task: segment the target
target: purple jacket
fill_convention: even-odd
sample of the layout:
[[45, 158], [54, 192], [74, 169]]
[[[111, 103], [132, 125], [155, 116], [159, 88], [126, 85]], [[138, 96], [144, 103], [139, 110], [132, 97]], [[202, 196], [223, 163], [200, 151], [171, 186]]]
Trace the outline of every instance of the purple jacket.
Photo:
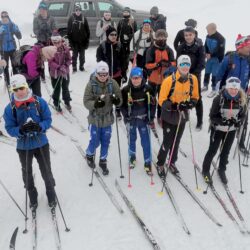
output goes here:
[[49, 68], [51, 77], [56, 78], [60, 77], [67, 78], [67, 76], [69, 73], [69, 67], [71, 64], [71, 55], [68, 47], [64, 45], [61, 46], [61, 47], [57, 49], [57, 51], [54, 56], [50, 61], [49, 59]]
[[27, 71], [24, 75], [28, 81], [36, 78], [40, 75], [42, 64], [41, 58], [40, 54], [41, 46], [37, 45], [34, 45], [31, 51], [28, 52], [24, 57], [22, 61], [22, 63], [26, 65], [27, 67]]

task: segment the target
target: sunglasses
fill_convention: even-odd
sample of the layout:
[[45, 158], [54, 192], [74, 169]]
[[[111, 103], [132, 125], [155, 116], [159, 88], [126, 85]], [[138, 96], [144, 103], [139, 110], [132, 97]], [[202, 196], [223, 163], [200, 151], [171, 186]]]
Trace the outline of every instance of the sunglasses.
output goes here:
[[8, 18], [8, 16], [1, 16], [2, 20], [4, 18]]
[[102, 77], [106, 77], [110, 74], [106, 73], [98, 73], [98, 76]]
[[180, 63], [179, 66], [182, 67], [190, 67], [192, 65], [189, 63]]
[[26, 87], [21, 87], [19, 88], [13, 89], [14, 92], [18, 92], [18, 90], [19, 90], [23, 91], [25, 88]]
[[235, 83], [239, 84], [242, 82], [237, 78], [231, 78], [233, 79], [229, 79], [228, 82], [231, 83]]
[[115, 33], [110, 33], [109, 36], [117, 36], [117, 34]]

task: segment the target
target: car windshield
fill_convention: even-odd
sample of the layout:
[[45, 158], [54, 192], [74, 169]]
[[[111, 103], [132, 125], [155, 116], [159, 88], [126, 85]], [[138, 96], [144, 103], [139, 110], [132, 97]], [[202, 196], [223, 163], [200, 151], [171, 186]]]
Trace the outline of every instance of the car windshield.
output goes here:
[[123, 10], [124, 8], [124, 6], [119, 3], [115, 0], [111, 0], [111, 3], [113, 3], [119, 7], [119, 8]]
[[68, 14], [70, 3], [68, 2], [56, 2], [54, 3], [50, 3], [48, 9], [49, 7], [49, 12], [52, 16], [57, 17], [57, 16], [60, 17], [67, 16]]

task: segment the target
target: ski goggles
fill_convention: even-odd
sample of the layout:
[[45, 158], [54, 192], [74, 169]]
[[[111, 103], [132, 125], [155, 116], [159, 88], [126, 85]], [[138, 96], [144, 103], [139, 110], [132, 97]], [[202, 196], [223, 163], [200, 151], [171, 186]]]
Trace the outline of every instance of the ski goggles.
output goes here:
[[186, 62], [182, 63], [180, 63], [179, 66], [182, 67], [190, 67], [192, 65], [190, 63]]
[[143, 24], [151, 24], [151, 20], [149, 19], [144, 19]]
[[25, 87], [20, 87], [18, 88], [13, 89], [14, 92], [18, 92], [18, 90], [24, 91], [23, 90], [27, 88]]
[[106, 77], [110, 74], [106, 73], [98, 73], [96, 74], [100, 77]]
[[235, 77], [233, 77], [229, 78], [226, 82], [231, 83], [236, 83], [240, 84], [241, 83], [240, 79], [239, 79]]

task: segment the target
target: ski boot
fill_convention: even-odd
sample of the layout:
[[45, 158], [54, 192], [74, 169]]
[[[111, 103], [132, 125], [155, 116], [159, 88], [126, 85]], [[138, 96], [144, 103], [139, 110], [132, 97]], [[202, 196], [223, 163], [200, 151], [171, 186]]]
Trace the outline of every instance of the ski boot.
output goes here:
[[150, 162], [146, 162], [144, 165], [144, 168], [147, 174], [147, 175], [152, 176], [153, 176], [151, 164]]
[[220, 178], [222, 183], [226, 185], [228, 182], [228, 180], [225, 173], [225, 170], [218, 169], [218, 174]]
[[56, 196], [54, 188], [55, 187], [51, 188], [50, 188], [46, 190], [46, 192], [48, 200], [48, 204], [50, 208], [55, 208], [57, 204], [56, 200]]
[[122, 118], [120, 110], [117, 110], [115, 111], [117, 120], [120, 120], [118, 121], [122, 120]]
[[201, 131], [202, 129], [203, 123], [199, 122], [198, 122], [196, 126], [196, 131]]
[[171, 163], [169, 167], [169, 170], [173, 173], [171, 174], [178, 175], [180, 173], [175, 164], [173, 163]]
[[79, 69], [81, 72], [85, 71], [85, 70], [84, 66], [80, 66]]
[[37, 200], [38, 194], [36, 188], [34, 187], [33, 189], [29, 190], [28, 191], [30, 202], [30, 204], [29, 205], [31, 210], [36, 210], [37, 206], [38, 206], [38, 202]]
[[131, 156], [130, 158], [129, 165], [130, 169], [134, 169], [136, 165], [136, 157], [135, 156]]
[[68, 111], [71, 112], [72, 111], [72, 107], [69, 102], [65, 102], [65, 106]]
[[86, 155], [86, 159], [87, 163], [90, 168], [95, 168], [94, 155]]
[[157, 172], [160, 178], [163, 180], [165, 179], [166, 175], [165, 171], [164, 166], [159, 166], [158, 163], [156, 167], [157, 171]]
[[210, 174], [210, 172], [202, 172], [202, 174], [206, 183], [212, 185], [213, 183], [212, 178]]
[[62, 109], [60, 105], [61, 104], [55, 104], [54, 102], [54, 106], [55, 110], [59, 113], [62, 113]]
[[105, 176], [109, 174], [109, 171], [107, 167], [107, 160], [105, 159], [100, 159], [99, 164], [99, 166], [102, 170], [102, 174]]

